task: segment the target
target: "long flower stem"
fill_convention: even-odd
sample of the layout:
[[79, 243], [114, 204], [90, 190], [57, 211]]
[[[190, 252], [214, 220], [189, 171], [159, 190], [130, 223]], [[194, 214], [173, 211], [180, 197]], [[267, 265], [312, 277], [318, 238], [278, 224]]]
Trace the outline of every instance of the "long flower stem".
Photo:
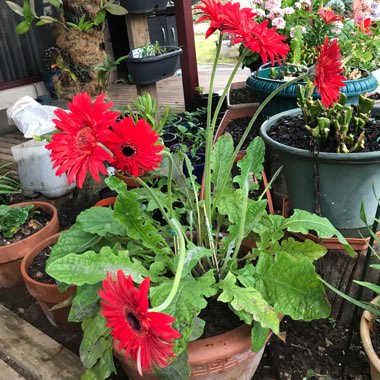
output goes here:
[[161, 201], [160, 200], [148, 185], [142, 180], [138, 177], [136, 177], [137, 182], [149, 192], [153, 199], [156, 203], [163, 216], [169, 225], [171, 219], [167, 213], [164, 209], [164, 207]]
[[[281, 91], [288, 86], [292, 84], [307, 78], [309, 73], [305, 73], [289, 81], [284, 83], [281, 85], [271, 93], [269, 95], [260, 105], [251, 119], [233, 154], [228, 164], [228, 168], [225, 172], [231, 172], [233, 165], [238, 154], [242, 146], [251, 130], [253, 125], [257, 118], [265, 107], [273, 98], [275, 96]], [[217, 195], [216, 194], [215, 201], [213, 207], [213, 213], [219, 200], [219, 197], [223, 194], [228, 181], [227, 182], [228, 178], [224, 178], [223, 182]]]
[[169, 214], [170, 218], [173, 218], [174, 214], [173, 215], [172, 196], [172, 186], [173, 166], [173, 159], [170, 153], [163, 151], [163, 155], [167, 158], [169, 162], [168, 181], [167, 186], [168, 202], [168, 206]]
[[170, 304], [173, 300], [177, 292], [181, 279], [185, 261], [186, 251], [184, 236], [183, 232], [180, 225], [178, 221], [174, 219], [171, 219], [170, 222], [171, 227], [176, 231], [176, 237], [178, 244], [178, 252], [179, 258], [172, 287], [165, 301], [160, 305], [148, 310], [151, 312], [160, 312], [166, 309]]

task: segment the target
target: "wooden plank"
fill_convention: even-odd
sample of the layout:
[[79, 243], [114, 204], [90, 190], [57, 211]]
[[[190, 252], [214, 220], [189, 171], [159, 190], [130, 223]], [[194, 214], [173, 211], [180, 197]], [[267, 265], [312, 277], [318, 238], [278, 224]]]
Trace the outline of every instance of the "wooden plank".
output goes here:
[[26, 379], [18, 373], [11, 367], [7, 365], [4, 361], [0, 360], [0, 380], [19, 380]]
[[13, 156], [11, 154], [7, 155], [7, 154], [0, 153], [0, 160], [3, 161], [9, 162], [13, 162], [14, 160]]
[[79, 357], [19, 317], [0, 304], [0, 351], [12, 359], [15, 363], [33, 376], [41, 380], [76, 380], [80, 379], [84, 369], [80, 361]]

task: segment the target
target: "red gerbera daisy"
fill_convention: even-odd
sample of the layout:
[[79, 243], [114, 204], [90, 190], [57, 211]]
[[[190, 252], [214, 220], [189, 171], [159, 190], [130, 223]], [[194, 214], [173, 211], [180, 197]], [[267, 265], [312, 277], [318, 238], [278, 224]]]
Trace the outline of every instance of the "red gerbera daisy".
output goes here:
[[324, 105], [327, 108], [338, 100], [340, 95], [340, 88], [344, 86], [345, 77], [341, 76], [343, 69], [340, 59], [341, 56], [339, 46], [335, 38], [332, 42], [330, 46], [328, 38], [326, 35], [324, 43], [320, 50], [318, 58], [314, 68], [312, 68], [310, 77], [314, 82], [321, 96], [321, 100]]
[[319, 14], [326, 23], [330, 23], [343, 20], [343, 17], [335, 14], [334, 11], [327, 9], [320, 8], [317, 14]]
[[132, 118], [128, 117], [113, 126], [113, 133], [107, 138], [106, 146], [112, 151], [113, 155], [112, 165], [116, 168], [129, 174], [135, 177], [143, 174], [148, 171], [152, 171], [158, 167], [162, 159], [162, 155], [158, 154], [163, 150], [163, 146], [157, 144], [159, 136], [144, 119], [140, 119], [135, 125]]
[[210, 21], [210, 26], [206, 32], [206, 39], [211, 35], [217, 30], [223, 26], [223, 16], [224, 14], [223, 9], [223, 5], [221, 2], [213, 0], [202, 0], [203, 4], [195, 6], [194, 9], [200, 11], [196, 14], [201, 15], [197, 22], [198, 23], [206, 21]]
[[99, 144], [102, 144], [110, 132], [109, 127], [115, 123], [115, 119], [119, 116], [119, 113], [108, 111], [114, 103], [104, 103], [104, 94], [98, 96], [93, 105], [90, 96], [86, 93], [82, 93], [75, 96], [69, 106], [70, 112], [59, 109], [54, 112], [58, 119], [53, 120], [56, 126], [61, 132], [53, 134], [52, 141], [45, 147], [52, 151], [50, 157], [54, 163], [53, 168], [59, 167], [56, 173], [57, 176], [67, 172], [68, 181], [70, 185], [75, 178], [78, 188], [82, 187], [88, 170], [95, 180], [100, 181], [99, 171], [106, 174], [107, 172], [104, 166], [103, 162], [112, 158]]
[[173, 352], [173, 339], [181, 338], [181, 334], [170, 326], [176, 320], [168, 315], [161, 313], [148, 311], [148, 294], [150, 283], [150, 279], [146, 277], [141, 284], [139, 289], [135, 289], [131, 275], [127, 280], [122, 270], [117, 271], [117, 279], [112, 277], [111, 273], [107, 273], [107, 277], [102, 284], [104, 290], [100, 290], [101, 304], [102, 309], [100, 314], [104, 315], [107, 321], [107, 327], [111, 327], [111, 333], [114, 338], [119, 341], [119, 350], [124, 349], [126, 353], [126, 358], [132, 357], [137, 363], [139, 372], [142, 376], [142, 369], [151, 370], [153, 366], [161, 368], [166, 367], [169, 363], [171, 358], [175, 356]]

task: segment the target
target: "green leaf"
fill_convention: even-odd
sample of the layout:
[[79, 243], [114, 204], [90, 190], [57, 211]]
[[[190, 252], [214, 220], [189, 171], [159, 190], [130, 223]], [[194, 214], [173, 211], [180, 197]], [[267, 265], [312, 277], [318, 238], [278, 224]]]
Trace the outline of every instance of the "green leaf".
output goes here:
[[61, 4], [61, 0], [48, 0], [48, 2], [56, 8], [59, 8]]
[[327, 253], [327, 249], [321, 245], [314, 242], [308, 239], [303, 242], [296, 241], [291, 237], [287, 240], [283, 240], [280, 247], [278, 249], [279, 251], [283, 251], [288, 253], [296, 257], [306, 257], [313, 261], [317, 260], [322, 257]]
[[35, 6], [35, 0], [29, 0], [31, 13], [32, 13], [33, 17], [38, 18], [38, 17], [36, 13]]
[[[252, 176], [257, 178], [261, 178], [261, 173], [263, 170], [263, 165], [265, 150], [265, 146], [264, 142], [260, 137], [256, 137], [249, 145], [246, 151], [246, 155], [242, 160], [238, 161], [237, 166], [241, 169], [241, 174], [234, 178], [234, 182], [238, 183], [241, 189], [244, 187], [244, 183], [248, 178], [250, 184], [254, 183]], [[254, 188], [251, 184], [250, 189]]]
[[129, 12], [125, 8], [119, 5], [115, 5], [111, 4], [104, 7], [110, 14], [115, 15], [125, 15]]
[[[199, 260], [206, 257], [211, 257], [213, 252], [209, 249], [203, 247], [199, 247], [194, 244], [191, 242], [189, 242], [187, 248], [185, 260], [182, 277], [183, 277], [187, 276], [196, 265]], [[178, 255], [175, 260], [178, 261]]]
[[[175, 297], [168, 308], [166, 308], [164, 312], [169, 315], [175, 316], [176, 319], [172, 327], [181, 332], [182, 337], [175, 341], [176, 346], [175, 351], [177, 355], [185, 349], [193, 327], [193, 320], [207, 304], [205, 297], [210, 297], [214, 295], [216, 291], [213, 287], [215, 279], [211, 270], [204, 275], [196, 279], [189, 276], [182, 279]], [[150, 289], [151, 302], [153, 307], [157, 306], [163, 303], [172, 288], [173, 281], [172, 279]]]
[[32, 12], [31, 7], [29, 1], [26, 1], [24, 0], [23, 7], [23, 12], [25, 20], [29, 25], [30, 26], [33, 19], [34, 18]]
[[40, 21], [41, 21], [45, 24], [49, 24], [51, 23], [58, 22], [58, 20], [52, 17], [48, 16], [41, 16], [39, 17]]
[[101, 288], [101, 282], [91, 285], [83, 285], [77, 288], [76, 294], [72, 300], [72, 302], [68, 320], [74, 322], [81, 322], [85, 319], [90, 318], [97, 314], [99, 310], [99, 297], [98, 293]]
[[315, 267], [308, 257], [296, 257], [284, 252], [280, 252], [273, 257], [264, 253], [260, 254], [254, 275], [255, 287], [274, 308], [277, 313], [291, 316], [291, 319], [309, 321], [315, 319], [329, 317], [331, 310], [319, 277], [315, 271]]
[[23, 9], [20, 5], [14, 2], [10, 1], [6, 1], [6, 4], [10, 7], [12, 11], [19, 15], [23, 17], [24, 16]]
[[79, 285], [88, 284], [94, 284], [105, 279], [107, 272], [115, 273], [119, 270], [123, 270], [126, 276], [131, 275], [135, 283], [141, 283], [143, 279], [143, 274], [147, 276], [147, 272], [139, 261], [131, 261], [127, 251], [119, 251], [117, 255], [110, 247], [103, 247], [100, 252], [90, 251], [80, 254], [71, 253], [51, 263], [47, 269], [48, 274], [59, 281], [69, 284]]
[[187, 350], [184, 350], [170, 365], [164, 368], [154, 369], [154, 372], [158, 375], [160, 379], [167, 380], [172, 380], [187, 379], [190, 377], [191, 369], [188, 363], [188, 357]]
[[114, 177], [108, 177], [105, 181], [111, 190], [117, 191], [119, 195], [118, 196], [114, 208], [114, 215], [127, 229], [127, 235], [131, 238], [141, 242], [145, 247], [150, 249], [154, 252], [164, 254], [168, 254], [172, 253], [165, 240], [153, 225], [151, 220], [143, 217], [140, 208], [141, 204], [137, 201], [138, 195], [127, 190], [126, 184], [120, 180]]
[[260, 292], [253, 288], [249, 287], [241, 287], [236, 284], [236, 278], [230, 271], [225, 278], [217, 285], [221, 292], [220, 296], [218, 297], [218, 301], [229, 303], [236, 315], [247, 324], [251, 324], [253, 320], [260, 322], [263, 327], [271, 329], [275, 334], [279, 334], [279, 320], [277, 312], [269, 305], [260, 293]]
[[238, 223], [241, 217], [241, 213], [242, 205], [244, 201], [244, 191], [241, 189], [234, 190], [230, 189], [225, 191], [221, 196], [218, 205], [218, 210], [220, 214], [227, 216], [230, 222], [234, 224]]
[[268, 336], [270, 330], [267, 328], [263, 328], [261, 324], [259, 322], [255, 322], [253, 327], [251, 331], [251, 337], [252, 351], [254, 352], [258, 352], [264, 345]]
[[53, 246], [51, 253], [48, 260], [47, 259], [46, 268], [47, 268], [56, 260], [62, 258], [71, 253], [79, 253], [84, 252], [92, 248], [101, 240], [101, 236], [94, 235], [80, 230], [77, 225], [73, 225], [70, 230], [61, 232], [59, 238], [58, 242]]
[[23, 34], [27, 32], [30, 29], [31, 25], [31, 24], [26, 21], [23, 21], [17, 25], [15, 30], [17, 34]]
[[369, 282], [360, 281], [354, 280], [354, 282], [361, 286], [365, 287], [369, 289], [378, 294], [380, 294], [380, 286]]
[[205, 321], [202, 319], [198, 317], [195, 317], [193, 324], [191, 333], [189, 337], [189, 341], [192, 341], [200, 338], [203, 334], [205, 326]]
[[95, 25], [99, 25], [103, 23], [105, 19], [106, 15], [106, 11], [103, 9], [99, 11], [95, 18], [94, 23]]
[[211, 157], [211, 169], [212, 171], [211, 180], [214, 184], [214, 192], [218, 192], [224, 181], [226, 177], [231, 178], [231, 173], [228, 169], [228, 164], [231, 160], [233, 155], [234, 149], [232, 136], [228, 132], [220, 136], [213, 147]]
[[84, 332], [82, 341], [80, 347], [79, 351], [81, 360], [85, 368], [92, 368], [100, 357], [102, 357], [103, 353], [112, 346], [112, 338], [109, 332], [109, 328], [106, 327], [106, 320], [104, 316], [98, 313], [94, 318], [88, 319], [82, 323], [83, 332]]
[[299, 210], [295, 209], [293, 215], [289, 218], [285, 219], [284, 226], [288, 231], [293, 232], [299, 232], [306, 235], [310, 231], [315, 231], [320, 238], [330, 238], [336, 236], [340, 242], [351, 256], [355, 256], [355, 252], [343, 236], [330, 222], [327, 218], [321, 217], [303, 210]]
[[119, 221], [114, 217], [114, 212], [111, 208], [105, 207], [92, 207], [80, 213], [77, 219], [78, 228], [85, 232], [98, 235], [104, 237], [107, 235], [117, 235], [126, 236], [127, 232], [125, 226], [121, 225]]

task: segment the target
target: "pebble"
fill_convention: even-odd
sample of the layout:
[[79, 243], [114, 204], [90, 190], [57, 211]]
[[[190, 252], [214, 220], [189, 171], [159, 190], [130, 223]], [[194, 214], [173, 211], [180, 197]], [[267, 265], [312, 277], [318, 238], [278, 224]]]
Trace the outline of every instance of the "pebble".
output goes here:
[[26, 311], [22, 308], [18, 308], [18, 313], [20, 314], [24, 314], [25, 312]]
[[324, 353], [326, 350], [326, 348], [321, 346], [318, 346], [318, 351]]

